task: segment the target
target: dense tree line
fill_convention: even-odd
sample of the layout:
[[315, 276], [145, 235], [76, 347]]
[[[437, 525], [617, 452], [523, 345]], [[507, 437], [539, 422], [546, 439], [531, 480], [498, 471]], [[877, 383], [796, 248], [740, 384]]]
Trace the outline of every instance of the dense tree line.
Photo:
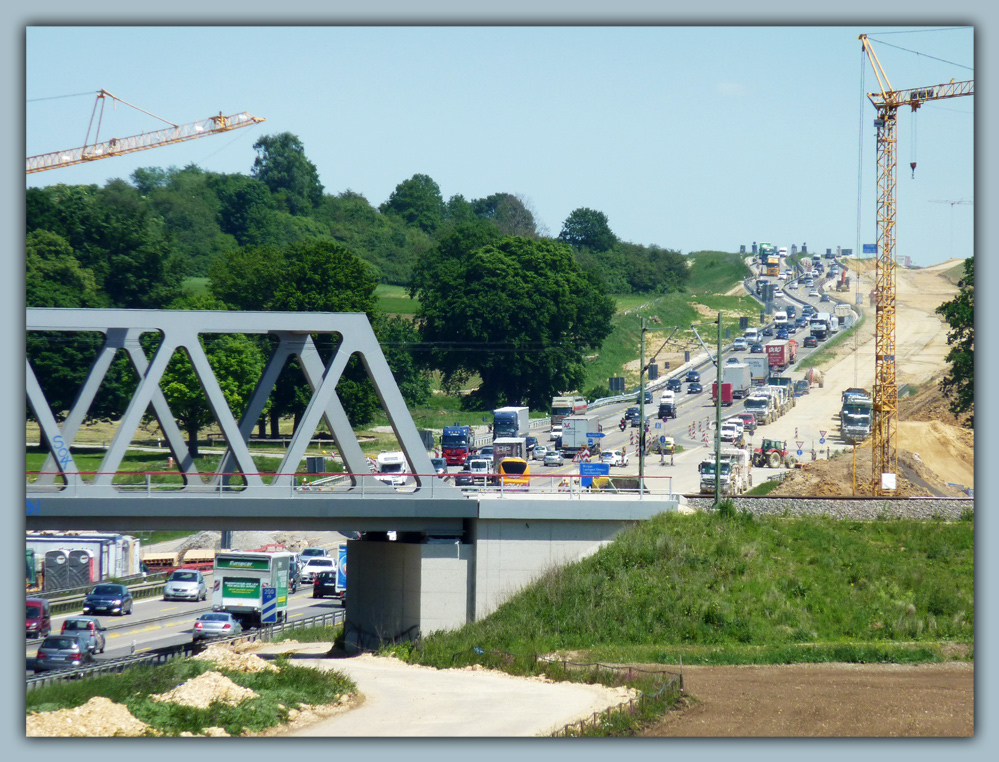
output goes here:
[[951, 347], [946, 358], [951, 366], [941, 382], [941, 389], [950, 402], [950, 410], [956, 417], [966, 416], [966, 424], [973, 429], [974, 417], [974, 258], [970, 257], [964, 261], [964, 275], [958, 282], [959, 292], [955, 298], [939, 306], [937, 312], [942, 315], [950, 327], [948, 343]]
[[[484, 379], [476, 403], [517, 402], [543, 406], [554, 393], [577, 388], [583, 378], [582, 351], [597, 349], [609, 330], [613, 306], [606, 293], [680, 291], [686, 281], [687, 267], [678, 252], [619, 241], [602, 213], [583, 208], [572, 211], [554, 240], [521, 196], [505, 192], [470, 200], [457, 193], [445, 201], [435, 180], [421, 173], [405, 180], [377, 207], [356, 191], [327, 194], [298, 137], [288, 133], [260, 138], [254, 146], [257, 154], [249, 175], [209, 173], [197, 167], [136, 169], [128, 182], [116, 178], [103, 186], [58, 184], [26, 191], [26, 297], [28, 306], [326, 311], [366, 312], [374, 326], [405, 397], [412, 406], [429, 402], [429, 372], [441, 370], [446, 388], [455, 389], [474, 372]], [[58, 337], [28, 336], [27, 351], [54, 410], [67, 410], [99, 345], [100, 336], [74, 335]], [[269, 347], [246, 337], [221, 337], [206, 349], [213, 365], [233, 378], [224, 390], [237, 416], [248, 398], [247, 380], [263, 363]], [[178, 354], [162, 383], [176, 415], [193, 442], [206, 423], [201, 396], [187, 358]], [[277, 419], [302, 413], [307, 396], [300, 370], [291, 362], [259, 423], [276, 434]], [[355, 426], [369, 422], [377, 406], [377, 397], [355, 357], [337, 389]], [[90, 414], [95, 417], [119, 416], [137, 379], [125, 357], [117, 359]], [[423, 306], [416, 322], [379, 315], [373, 291], [379, 282], [408, 286]], [[208, 294], [194, 297], [182, 288], [190, 275], [208, 279]], [[455, 342], [466, 347], [481, 341], [484, 351], [455, 351]], [[156, 337], [149, 338], [147, 355], [155, 351]]]

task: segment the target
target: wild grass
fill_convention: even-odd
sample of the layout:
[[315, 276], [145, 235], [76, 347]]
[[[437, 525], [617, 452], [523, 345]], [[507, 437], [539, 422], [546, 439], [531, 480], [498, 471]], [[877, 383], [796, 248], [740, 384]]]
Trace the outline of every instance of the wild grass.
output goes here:
[[375, 289], [374, 295], [377, 299], [379, 308], [383, 313], [390, 315], [415, 316], [419, 308], [419, 301], [410, 297], [406, 288], [402, 286], [379, 284]]
[[[860, 661], [933, 659], [934, 645], [944, 641], [974, 643], [973, 522], [923, 522], [905, 519], [867, 522], [814, 518], [756, 518], [743, 511], [728, 518], [709, 513], [686, 516], [665, 513], [619, 535], [616, 541], [585, 560], [549, 571], [489, 616], [454, 632], [433, 634], [423, 639], [419, 660], [442, 665], [451, 655], [475, 647], [524, 654], [567, 650], [614, 654], [617, 660], [671, 663], [670, 649], [718, 649], [737, 662], [749, 658], [766, 661], [846, 659]], [[928, 651], [913, 656], [913, 644]]]
[[[280, 670], [247, 673], [224, 670], [210, 662], [188, 658], [174, 660], [162, 665], [135, 665], [118, 674], [40, 687], [26, 693], [26, 713], [44, 712], [80, 706], [97, 695], [127, 706], [132, 715], [151, 726], [161, 736], [179, 736], [182, 732], [200, 733], [210, 726], [223, 727], [230, 736], [242, 735], [244, 731], [258, 732], [287, 721], [289, 710], [308, 705], [331, 704], [356, 691], [356, 685], [342, 673], [316, 670], [291, 664], [285, 659], [274, 660]], [[260, 694], [233, 706], [218, 701], [203, 709], [152, 700], [152, 695], [165, 693], [209, 670], [217, 670], [236, 683]]]

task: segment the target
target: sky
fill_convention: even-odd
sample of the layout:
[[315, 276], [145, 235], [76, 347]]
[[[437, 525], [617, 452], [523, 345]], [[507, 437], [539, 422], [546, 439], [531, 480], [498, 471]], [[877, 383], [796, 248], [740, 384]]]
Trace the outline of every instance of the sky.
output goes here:
[[[760, 241], [821, 252], [876, 242], [876, 178], [875, 109], [864, 94], [879, 87], [857, 35], [867, 33], [894, 89], [974, 79], [975, 29], [967, 25], [922, 24], [897, 26], [443, 26], [351, 27], [325, 26], [26, 26], [24, 106], [26, 155], [31, 156], [203, 119], [245, 111], [268, 120], [254, 127], [116, 158], [26, 175], [27, 187], [127, 180], [136, 168], [197, 166], [212, 172], [251, 174], [257, 139], [287, 131], [299, 137], [327, 193], [359, 192], [377, 207], [404, 180], [419, 172], [435, 179], [445, 200], [456, 194], [475, 200], [501, 191], [521, 196], [548, 234], [557, 236], [570, 212], [582, 206], [603, 212], [620, 240], [672, 249], [737, 251]], [[974, 95], [899, 111], [896, 252], [920, 267], [974, 253]], [[138, 108], [106, 106], [99, 131], [90, 126], [97, 91], [102, 88]]]

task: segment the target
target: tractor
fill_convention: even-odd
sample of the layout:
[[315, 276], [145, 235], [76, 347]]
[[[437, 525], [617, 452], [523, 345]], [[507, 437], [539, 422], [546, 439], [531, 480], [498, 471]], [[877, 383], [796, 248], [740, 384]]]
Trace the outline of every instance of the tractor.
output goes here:
[[764, 439], [761, 444], [761, 447], [755, 449], [753, 453], [753, 465], [757, 467], [764, 467], [777, 468], [783, 466], [790, 468], [795, 464], [796, 460], [788, 451], [785, 444], [777, 440]]

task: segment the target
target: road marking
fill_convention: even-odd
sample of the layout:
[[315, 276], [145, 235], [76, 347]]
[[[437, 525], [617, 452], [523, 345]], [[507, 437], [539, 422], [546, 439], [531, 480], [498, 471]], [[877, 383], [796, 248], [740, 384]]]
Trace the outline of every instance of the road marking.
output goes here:
[[118, 633], [113, 632], [108, 634], [108, 638], [116, 638], [134, 635], [140, 633], [153, 631], [163, 629], [162, 625], [151, 625], [142, 628], [129, 630], [128, 632]]

